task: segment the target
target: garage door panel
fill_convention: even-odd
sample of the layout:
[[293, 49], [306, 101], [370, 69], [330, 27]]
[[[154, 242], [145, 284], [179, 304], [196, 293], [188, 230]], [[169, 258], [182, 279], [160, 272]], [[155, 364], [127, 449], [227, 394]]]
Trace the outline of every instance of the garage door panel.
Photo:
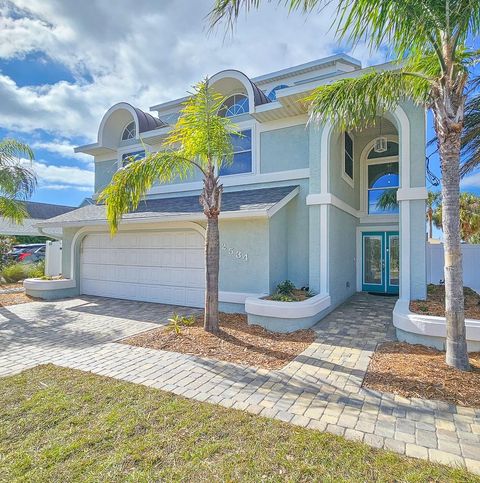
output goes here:
[[154, 232], [120, 233], [111, 239], [109, 234], [89, 234], [82, 243], [81, 258], [81, 283], [82, 293], [117, 298], [201, 307], [204, 303], [204, 238], [198, 233], [193, 231], [165, 232]]

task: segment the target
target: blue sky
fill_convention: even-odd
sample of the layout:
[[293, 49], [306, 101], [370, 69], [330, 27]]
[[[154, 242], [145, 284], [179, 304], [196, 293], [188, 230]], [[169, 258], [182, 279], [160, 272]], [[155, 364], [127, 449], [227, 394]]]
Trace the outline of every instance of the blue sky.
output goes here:
[[[74, 146], [95, 141], [99, 123], [104, 112], [116, 102], [125, 101], [148, 111], [151, 105], [184, 95], [190, 86], [206, 75], [211, 75], [225, 68], [237, 68], [251, 77], [343, 51], [361, 60], [366, 65], [387, 61], [383, 52], [372, 53], [362, 44], [353, 49], [346, 45], [339, 45], [330, 27], [331, 15], [288, 15], [285, 10], [270, 4], [240, 20], [233, 37], [224, 38], [223, 31], [208, 35], [204, 19], [213, 0], [136, 0], [133, 13], [131, 0], [79, 2], [75, 0], [0, 0], [0, 137], [14, 137], [30, 144], [35, 152], [35, 167], [40, 183], [33, 200], [74, 206], [93, 193], [93, 165], [91, 157], [72, 153]], [[480, 174], [468, 179], [464, 188], [480, 194]], [[432, 156], [431, 169], [439, 176], [438, 157]]]

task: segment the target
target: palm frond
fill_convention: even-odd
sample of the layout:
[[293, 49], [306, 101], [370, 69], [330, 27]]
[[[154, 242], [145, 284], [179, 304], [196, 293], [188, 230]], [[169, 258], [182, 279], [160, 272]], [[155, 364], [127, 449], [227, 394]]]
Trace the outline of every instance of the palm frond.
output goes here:
[[465, 116], [464, 129], [462, 135], [462, 159], [461, 176], [464, 176], [472, 172], [480, 166], [480, 93], [468, 98], [465, 109]]
[[33, 161], [34, 157], [34, 154], [31, 148], [26, 144], [13, 139], [7, 139], [0, 140], [0, 165], [6, 164], [17, 163], [20, 158], [25, 157], [29, 159], [27, 160]]
[[304, 100], [310, 104], [310, 120], [323, 122], [329, 121], [342, 130], [359, 129], [374, 125], [376, 117], [380, 114], [393, 109], [403, 100], [409, 98], [419, 104], [424, 104], [428, 102], [430, 91], [430, 81], [422, 76], [416, 76], [402, 70], [394, 71], [370, 72], [358, 77], [343, 79], [327, 85], [318, 87]]
[[5, 196], [0, 195], [0, 215], [5, 218], [15, 223], [20, 224], [25, 218], [28, 214], [25, 208], [25, 206], [21, 201]]
[[193, 172], [194, 166], [191, 162], [175, 152], [169, 151], [165, 151], [147, 155], [144, 159], [134, 160], [115, 173], [110, 184], [100, 193], [98, 201], [106, 204], [106, 214], [112, 233], [116, 232], [122, 216], [136, 209], [140, 202], [156, 181], [163, 183], [172, 182], [175, 178], [184, 179]]

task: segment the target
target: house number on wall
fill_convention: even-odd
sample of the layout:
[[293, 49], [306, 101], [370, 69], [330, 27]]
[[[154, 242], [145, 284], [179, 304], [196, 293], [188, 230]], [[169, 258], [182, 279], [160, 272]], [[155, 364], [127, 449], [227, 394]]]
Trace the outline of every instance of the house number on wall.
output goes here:
[[236, 249], [232, 247], [227, 247], [226, 243], [222, 243], [221, 247], [223, 251], [226, 251], [231, 257], [244, 261], [248, 261], [248, 254]]

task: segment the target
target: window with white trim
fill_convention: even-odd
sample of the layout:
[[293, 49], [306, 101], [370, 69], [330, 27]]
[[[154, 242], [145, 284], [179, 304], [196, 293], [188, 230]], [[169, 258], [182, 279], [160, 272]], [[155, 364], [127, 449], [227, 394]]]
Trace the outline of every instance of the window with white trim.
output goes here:
[[354, 153], [353, 151], [354, 147], [353, 142], [353, 138], [346, 132], [344, 132], [344, 137], [343, 144], [344, 148], [343, 159], [343, 165], [342, 176], [347, 182], [353, 186], [354, 178]]
[[122, 140], [127, 140], [132, 139], [136, 137], [136, 130], [135, 121], [131, 121], [125, 128], [122, 134]]
[[218, 114], [223, 117], [233, 117], [238, 115], [245, 114], [249, 112], [249, 106], [248, 97], [244, 94], [234, 94], [227, 98], [219, 109]]
[[231, 135], [234, 154], [232, 163], [228, 165], [223, 165], [220, 169], [220, 176], [250, 173], [253, 171], [252, 156], [252, 129], [248, 129], [241, 132], [241, 136], [235, 135]]
[[126, 166], [132, 162], [145, 158], [145, 152], [146, 151], [142, 150], [140, 151], [125, 153], [122, 156], [122, 166]]

